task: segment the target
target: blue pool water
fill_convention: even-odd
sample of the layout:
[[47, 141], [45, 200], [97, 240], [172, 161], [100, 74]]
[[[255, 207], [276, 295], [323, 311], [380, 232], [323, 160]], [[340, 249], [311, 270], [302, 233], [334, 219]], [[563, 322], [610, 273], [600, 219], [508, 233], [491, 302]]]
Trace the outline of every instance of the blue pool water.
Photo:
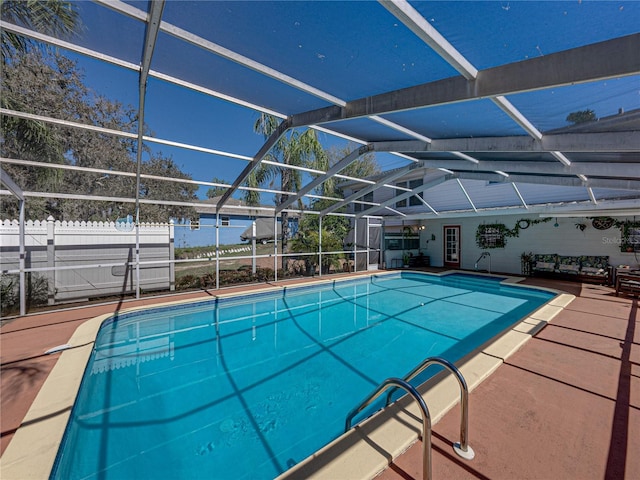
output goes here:
[[257, 295], [126, 314], [105, 323], [99, 333], [51, 476], [56, 479], [201, 478], [265, 479], [275, 477], [343, 433], [345, 415], [387, 376], [403, 376], [425, 357], [439, 355], [454, 362], [528, 314], [554, 296], [547, 292], [504, 285], [470, 275], [436, 276], [406, 272]]

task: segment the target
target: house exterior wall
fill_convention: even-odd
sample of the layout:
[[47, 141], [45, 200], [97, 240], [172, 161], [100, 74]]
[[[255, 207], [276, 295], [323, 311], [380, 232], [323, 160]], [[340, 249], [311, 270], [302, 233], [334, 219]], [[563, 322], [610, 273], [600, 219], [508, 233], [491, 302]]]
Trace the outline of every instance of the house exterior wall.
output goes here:
[[[462, 269], [474, 270], [476, 262], [482, 252], [487, 251], [491, 254], [491, 271], [521, 274], [520, 255], [524, 252], [538, 254], [553, 254], [574, 256], [585, 255], [608, 255], [610, 265], [638, 265], [638, 259], [634, 253], [621, 252], [620, 247], [622, 232], [614, 226], [606, 230], [598, 230], [593, 227], [590, 219], [577, 217], [573, 218], [557, 218], [558, 227], [554, 227], [555, 218], [546, 223], [532, 224], [526, 229], [521, 229], [518, 237], [508, 237], [504, 248], [481, 249], [476, 244], [476, 232], [479, 225], [484, 224], [502, 223], [511, 230], [520, 219], [541, 220], [537, 215], [503, 215], [494, 217], [473, 217], [441, 219], [422, 221], [426, 228], [420, 232], [420, 250], [430, 257], [431, 266], [444, 266], [443, 226], [448, 225], [460, 225], [461, 243], [460, 253]], [[478, 266], [478, 270], [488, 270], [488, 260], [482, 260]], [[587, 226], [583, 232], [576, 227], [576, 223], [582, 223]], [[432, 234], [436, 237], [435, 241], [430, 240]]]
[[[177, 248], [193, 247], [216, 246], [216, 215], [201, 214], [198, 229], [192, 229], [190, 220], [180, 223], [176, 223], [175, 228], [175, 242]], [[247, 227], [251, 225], [252, 219], [247, 216], [233, 216], [221, 215], [220, 218], [225, 217], [229, 217], [229, 226], [220, 226], [219, 231], [219, 245], [237, 244], [242, 243], [240, 236]]]
[[[216, 215], [203, 213], [200, 216], [199, 229], [191, 229], [191, 220], [176, 221], [175, 228], [175, 243], [177, 248], [216, 246]], [[221, 214], [219, 218], [225, 217], [229, 219], [229, 223], [226, 227], [222, 225], [218, 228], [219, 232], [219, 245], [225, 245], [245, 243], [239, 238], [245, 230], [250, 227], [255, 217], [251, 216], [229, 215]], [[294, 236], [298, 229], [298, 219], [294, 217], [289, 217], [289, 232], [290, 236]]]
[[[554, 254], [570, 256], [593, 255], [609, 257], [609, 264], [638, 266], [640, 254], [621, 252], [620, 248], [622, 232], [614, 226], [607, 230], [598, 230], [593, 227], [590, 219], [583, 217], [558, 217], [558, 226], [554, 227], [555, 219], [546, 223], [531, 224], [527, 229], [521, 229], [519, 237], [507, 237], [505, 248], [482, 249], [476, 245], [476, 232], [479, 225], [501, 223], [511, 230], [521, 218], [539, 222], [539, 214], [509, 214], [506, 210], [494, 216], [483, 213], [466, 217], [447, 217], [446, 212], [470, 210], [474, 206], [479, 209], [494, 207], [514, 207], [522, 210], [522, 201], [510, 183], [494, 183], [477, 180], [461, 180], [464, 191], [452, 180], [440, 184], [435, 184], [423, 192], [423, 200], [437, 211], [442, 212], [441, 218], [403, 220], [398, 218], [385, 221], [385, 234], [402, 232], [404, 226], [412, 226], [417, 234], [416, 225], [425, 225], [425, 229], [419, 231], [420, 239], [419, 248], [406, 251], [416, 256], [421, 252], [428, 257], [432, 266], [444, 267], [443, 226], [448, 225], [459, 225], [461, 238], [460, 252], [461, 268], [473, 270], [480, 255], [485, 251], [491, 253], [491, 270], [521, 275], [521, 254], [525, 252], [536, 254]], [[556, 202], [590, 201], [585, 188], [580, 191], [559, 186], [522, 184], [517, 188], [530, 205], [545, 204]], [[418, 217], [431, 211], [425, 204], [411, 206], [408, 201], [406, 206], [388, 205], [406, 215]], [[404, 250], [385, 250], [383, 256], [384, 265], [388, 268], [401, 265]], [[374, 191], [374, 202], [381, 203], [391, 199], [397, 193], [394, 189], [380, 188]], [[427, 184], [435, 180], [432, 174], [427, 173], [421, 178], [417, 172], [402, 178], [393, 184], [406, 183], [420, 178]], [[479, 270], [488, 270], [488, 260], [482, 260], [478, 266]], [[586, 224], [584, 232], [576, 227], [576, 223]], [[629, 217], [617, 217], [618, 220], [634, 221]], [[346, 194], [351, 194], [355, 189], [347, 187]], [[466, 196], [465, 192], [471, 197], [473, 206]], [[637, 194], [629, 191], [630, 197]], [[361, 212], [367, 208], [358, 208]]]

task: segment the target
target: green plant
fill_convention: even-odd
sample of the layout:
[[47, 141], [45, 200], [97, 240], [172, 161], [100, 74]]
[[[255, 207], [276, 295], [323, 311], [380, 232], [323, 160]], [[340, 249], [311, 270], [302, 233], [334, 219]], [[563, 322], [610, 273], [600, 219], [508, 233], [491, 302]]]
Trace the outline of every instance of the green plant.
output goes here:
[[637, 241], [640, 241], [640, 221], [632, 220], [634, 221], [626, 220], [614, 220], [614, 226], [621, 230], [621, 235], [620, 252], [632, 252], [637, 251], [638, 245]]
[[[5, 316], [18, 312], [20, 299], [19, 294], [19, 283], [17, 275], [3, 275], [0, 281], [0, 316]], [[46, 277], [32, 273], [27, 273], [26, 278], [26, 302], [28, 307], [32, 307], [46, 304], [48, 297], [48, 281]]]
[[597, 119], [596, 115], [594, 111], [590, 109], [579, 111], [569, 113], [567, 117], [566, 116], [566, 121], [575, 124], [579, 124], [594, 121]]
[[[305, 266], [308, 270], [319, 265], [319, 235], [317, 231], [299, 231], [295, 237], [290, 241], [290, 251], [298, 253], [308, 253], [312, 255], [304, 255]], [[333, 231], [322, 228], [322, 252], [331, 252], [340, 251], [343, 249], [342, 238]], [[340, 253], [339, 254], [323, 255], [322, 260], [323, 267], [339, 267], [343, 258], [344, 260], [344, 254]]]
[[409, 263], [410, 256], [409, 255], [406, 251], [403, 255], [403, 265], [408, 265]]
[[479, 248], [483, 249], [500, 248], [504, 248], [506, 244], [506, 237], [511, 236], [511, 232], [503, 223], [497, 223], [493, 224], [487, 224], [479, 225], [476, 232], [476, 243]]
[[5, 316], [13, 312], [18, 304], [17, 277], [15, 276], [3, 275], [0, 281], [0, 311], [2, 316]]
[[532, 225], [549, 222], [551, 217], [539, 219], [527, 219], [523, 218], [518, 220], [511, 230], [502, 223], [486, 224], [479, 225], [476, 232], [476, 243], [479, 248], [483, 249], [500, 248], [505, 248], [508, 237], [519, 237], [520, 231], [526, 229]]
[[524, 262], [529, 262], [533, 261], [533, 253], [531, 252], [523, 252], [521, 255], [521, 261]]

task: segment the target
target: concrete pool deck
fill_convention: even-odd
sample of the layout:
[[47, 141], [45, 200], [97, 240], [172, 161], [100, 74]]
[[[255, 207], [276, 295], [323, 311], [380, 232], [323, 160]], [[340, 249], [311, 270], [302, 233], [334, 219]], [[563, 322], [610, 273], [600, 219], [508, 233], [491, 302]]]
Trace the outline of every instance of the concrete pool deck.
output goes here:
[[[637, 452], [640, 444], [640, 330], [637, 298], [616, 297], [612, 288], [595, 285], [534, 279], [528, 279], [525, 283], [545, 286], [573, 293], [577, 298], [470, 394], [469, 442], [477, 454], [473, 461], [462, 460], [454, 454], [450, 444], [458, 438], [459, 408], [452, 409], [433, 429], [432, 463], [434, 479], [635, 479], [640, 478], [640, 456]], [[379, 475], [376, 480], [422, 479], [422, 458], [419, 440]]]
[[[428, 400], [434, 419], [443, 418], [434, 428], [433, 478], [640, 478], [640, 460], [629, 454], [630, 445], [639, 445], [640, 435], [638, 363], [637, 300], [615, 296], [612, 289], [598, 286], [529, 279], [524, 283], [559, 289], [578, 297], [561, 301], [551, 326], [544, 317], [509, 332], [515, 343], [510, 349], [516, 353], [505, 361], [508, 351], [486, 350], [482, 356], [486, 373], [481, 373], [471, 362], [463, 362], [462, 369], [470, 386], [476, 386], [470, 398], [470, 444], [476, 452], [476, 459], [470, 462], [460, 460], [454, 455], [449, 443], [458, 441], [459, 406], [444, 416], [444, 411], [456, 402], [457, 390], [454, 379], [453, 400], [444, 400], [441, 414], [433, 399]], [[60, 389], [61, 378], [55, 378], [61, 404], [31, 405], [58, 358], [83, 367], [91, 345], [92, 327], [85, 326], [74, 340], [74, 350], [43, 356], [46, 349], [68, 342], [78, 326], [92, 318], [139, 306], [246, 291], [247, 286], [232, 289], [82, 308], [23, 317], [3, 326], [0, 335], [2, 359], [2, 452], [2, 478], [47, 478], [49, 465], [40, 470], [12, 470], [38, 450], [57, 448], [58, 439], [43, 432], [44, 424], [64, 426], [76, 390], [71, 386]], [[384, 444], [392, 436], [372, 423], [354, 430], [358, 436], [369, 427], [373, 434], [362, 443], [372, 446], [382, 460], [381, 466], [360, 463], [353, 446], [331, 444], [317, 457], [323, 465], [328, 457], [341, 457], [351, 471], [344, 471], [340, 478], [367, 478], [384, 468], [391, 458], [409, 445], [395, 447]], [[417, 443], [384, 471], [381, 478], [422, 478], [420, 449]], [[27, 452], [15, 442], [6, 447], [18, 428], [36, 433]], [[400, 420], [400, 428], [416, 439], [415, 414], [409, 409]], [[291, 472], [295, 478], [314, 476], [301, 466]], [[316, 478], [335, 478], [335, 472], [315, 469]], [[533, 335], [533, 340], [523, 345], [522, 337]], [[480, 383], [494, 369], [493, 375]]]

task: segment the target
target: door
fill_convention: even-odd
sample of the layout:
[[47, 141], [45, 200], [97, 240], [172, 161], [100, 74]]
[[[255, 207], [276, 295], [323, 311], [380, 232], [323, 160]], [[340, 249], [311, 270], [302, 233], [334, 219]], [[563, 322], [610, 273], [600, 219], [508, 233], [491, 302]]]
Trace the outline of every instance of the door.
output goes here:
[[444, 226], [443, 236], [444, 240], [444, 267], [460, 268], [460, 225], [454, 225], [452, 226]]

